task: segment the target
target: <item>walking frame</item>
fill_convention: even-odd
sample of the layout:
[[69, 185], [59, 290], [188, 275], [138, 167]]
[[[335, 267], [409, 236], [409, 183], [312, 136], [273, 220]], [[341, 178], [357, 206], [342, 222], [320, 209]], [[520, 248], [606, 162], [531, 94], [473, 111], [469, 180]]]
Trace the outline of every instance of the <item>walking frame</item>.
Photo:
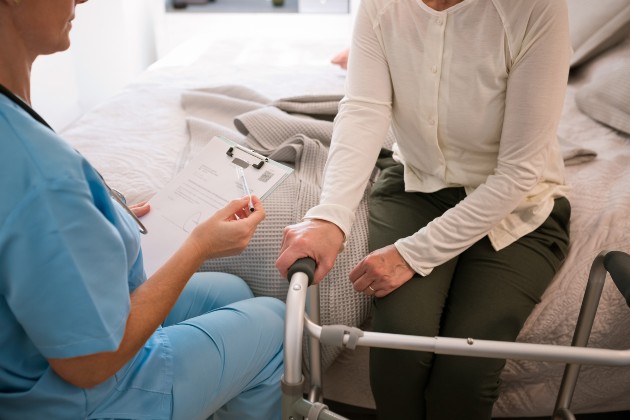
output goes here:
[[[332, 411], [323, 403], [322, 374], [320, 343], [353, 349], [357, 346], [375, 347], [430, 352], [439, 354], [566, 363], [553, 414], [553, 420], [576, 420], [570, 408], [581, 365], [630, 366], [630, 349], [620, 350], [586, 348], [608, 272], [630, 307], [630, 255], [620, 251], [604, 251], [599, 254], [592, 263], [571, 346], [455, 338], [414, 336], [363, 331], [357, 328], [341, 325], [319, 326], [319, 290], [312, 283], [315, 262], [309, 258], [298, 260], [289, 271], [290, 284], [287, 295], [284, 347], [284, 358], [285, 370], [282, 382], [282, 420], [317, 420], [346, 419]], [[308, 336], [307, 343], [310, 366], [309, 392], [304, 396], [304, 377], [302, 373], [302, 347], [305, 332]], [[307, 294], [309, 303], [306, 313]]]

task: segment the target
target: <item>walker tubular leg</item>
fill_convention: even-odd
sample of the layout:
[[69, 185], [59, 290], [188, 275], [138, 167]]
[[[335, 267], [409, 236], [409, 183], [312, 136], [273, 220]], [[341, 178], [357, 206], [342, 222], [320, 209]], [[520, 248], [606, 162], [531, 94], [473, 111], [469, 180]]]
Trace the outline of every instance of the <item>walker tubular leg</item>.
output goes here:
[[286, 303], [286, 312], [284, 342], [284, 374], [282, 380], [282, 416], [283, 420], [303, 420], [304, 417], [296, 411], [296, 402], [302, 399], [304, 377], [303, 379], [301, 362], [302, 358], [302, 348], [304, 325], [304, 318], [303, 314], [306, 300], [306, 291], [309, 279], [305, 274], [297, 273], [291, 277]]
[[[603, 263], [605, 254], [603, 253], [596, 257], [592, 264], [577, 322], [575, 331], [572, 342], [572, 346], [581, 347], [586, 347], [588, 342], [605, 282], [606, 270]], [[570, 405], [576, 385], [581, 364], [567, 364], [565, 368], [562, 380], [556, 402], [553, 419], [558, 420], [563, 419], [574, 420], [575, 418], [570, 410]]]
[[[308, 397], [309, 401], [314, 402], [323, 402], [323, 375], [321, 361], [321, 343], [317, 338], [309, 335], [308, 340], [309, 367], [310, 379], [310, 387]], [[317, 324], [321, 324], [320, 317], [320, 301], [319, 286], [313, 285], [308, 288], [307, 311], [310, 319]]]
[[[349, 420], [344, 417], [338, 415], [331, 411], [319, 400], [322, 399], [321, 388], [321, 365], [320, 344], [316, 337], [309, 337], [311, 372], [311, 379], [315, 380], [316, 386], [310, 394], [310, 400], [303, 398], [304, 380], [302, 373], [302, 346], [304, 335], [304, 314], [307, 297], [307, 288], [312, 281], [314, 269], [314, 261], [297, 261], [289, 272], [290, 283], [286, 303], [286, 313], [284, 347], [284, 358], [285, 370], [282, 381], [282, 420]], [[319, 322], [319, 291], [317, 287], [312, 287], [309, 294], [309, 314]]]

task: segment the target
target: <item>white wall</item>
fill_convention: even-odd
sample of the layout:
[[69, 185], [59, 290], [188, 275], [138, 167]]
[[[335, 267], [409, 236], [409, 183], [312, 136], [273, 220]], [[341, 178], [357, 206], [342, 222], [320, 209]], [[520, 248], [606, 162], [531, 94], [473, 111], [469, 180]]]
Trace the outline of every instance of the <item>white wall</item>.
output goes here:
[[56, 129], [60, 130], [85, 112], [115, 93], [131, 81], [148, 66], [156, 60], [156, 32], [161, 22], [164, 11], [164, 0], [92, 0], [77, 7], [71, 38], [72, 45], [68, 51], [38, 58], [33, 66], [31, 94], [34, 108]]

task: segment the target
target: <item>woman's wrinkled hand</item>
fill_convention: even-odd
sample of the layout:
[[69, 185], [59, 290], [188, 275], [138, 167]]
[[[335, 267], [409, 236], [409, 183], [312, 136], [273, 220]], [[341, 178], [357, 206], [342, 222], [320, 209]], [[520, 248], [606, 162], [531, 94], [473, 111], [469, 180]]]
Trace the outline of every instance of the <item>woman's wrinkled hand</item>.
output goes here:
[[374, 251], [364, 258], [351, 272], [349, 276], [355, 290], [361, 292], [378, 297], [384, 297], [412, 278], [415, 273], [413, 270], [400, 254], [394, 245], [390, 245]]
[[338, 254], [343, 247], [344, 234], [338, 226], [328, 221], [316, 219], [310, 219], [284, 228], [283, 235], [283, 240], [279, 256], [276, 262], [276, 267], [285, 279], [290, 268], [299, 258], [310, 257], [316, 262], [313, 283], [318, 284], [332, 268]]

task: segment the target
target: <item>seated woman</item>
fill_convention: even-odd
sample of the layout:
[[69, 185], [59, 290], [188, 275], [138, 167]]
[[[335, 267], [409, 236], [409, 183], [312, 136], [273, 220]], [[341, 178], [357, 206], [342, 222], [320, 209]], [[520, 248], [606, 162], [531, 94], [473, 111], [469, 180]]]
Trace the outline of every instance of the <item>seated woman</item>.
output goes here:
[[152, 276], [146, 279], [136, 217], [150, 211], [146, 202], [129, 208], [109, 197], [113, 193], [96, 170], [52, 130], [30, 106], [30, 70], [37, 56], [67, 49], [76, 5], [86, 0], [0, 0], [0, 37], [4, 42], [0, 54], [0, 169], [0, 385], [0, 417], [27, 419], [57, 418], [192, 419], [280, 419], [284, 305], [273, 298], [255, 298], [244, 282], [235, 276], [219, 273], [194, 274], [205, 259], [238, 254], [245, 248], [266, 213], [260, 201], [254, 198], [255, 212], [247, 210], [247, 198], [233, 201], [194, 229], [179, 250]]
[[[348, 275], [354, 289], [372, 297], [372, 330], [383, 333], [513, 341], [562, 264], [568, 252], [571, 205], [567, 197], [563, 162], [556, 134], [566, 90], [571, 48], [566, 1], [528, 0], [427, 0], [419, 1], [361, 0], [353, 31], [344, 96], [336, 117], [318, 205], [307, 211], [302, 222], [286, 227], [276, 265], [283, 276], [296, 259], [309, 256], [317, 262], [313, 283], [321, 282], [332, 268], [352, 228], [358, 207], [376, 164], [381, 172], [369, 191], [368, 254]], [[379, 419], [450, 419], [490, 420], [505, 360], [474, 358], [373, 347], [370, 351], [370, 381]], [[396, 140], [389, 155], [382, 148], [390, 128]]]

